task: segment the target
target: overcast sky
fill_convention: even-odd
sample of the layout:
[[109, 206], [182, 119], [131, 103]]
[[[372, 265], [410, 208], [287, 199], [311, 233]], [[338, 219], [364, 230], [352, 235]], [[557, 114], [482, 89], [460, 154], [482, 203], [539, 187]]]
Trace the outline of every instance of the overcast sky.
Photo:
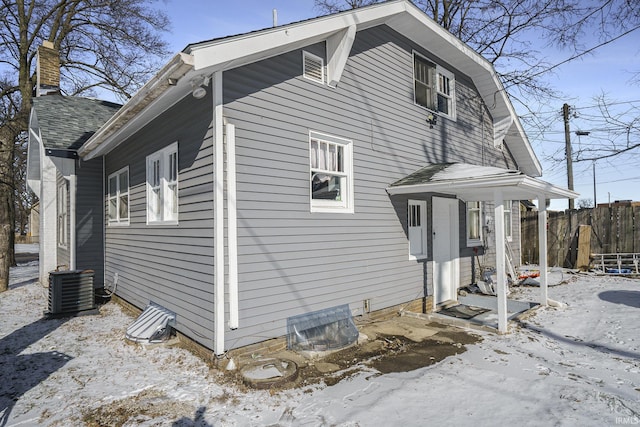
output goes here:
[[[557, 68], [544, 77], [559, 91], [563, 93], [565, 102], [574, 107], [577, 117], [572, 116], [570, 123], [574, 151], [581, 145], [599, 142], [605, 134], [594, 127], [594, 117], [599, 113], [594, 98], [605, 93], [610, 100], [617, 101], [616, 110], [627, 110], [634, 106], [640, 107], [640, 83], [630, 83], [634, 71], [640, 71], [640, 30], [597, 50], [591, 55], [572, 61]], [[191, 43], [271, 27], [273, 20], [273, 9], [277, 10], [278, 24], [284, 24], [318, 16], [313, 0], [253, 0], [245, 1], [200, 0], [185, 2], [174, 0], [165, 0], [162, 6], [168, 14], [173, 24], [172, 32], [167, 35], [173, 51], [178, 52]], [[527, 129], [530, 141], [543, 166], [543, 179], [560, 186], [567, 187], [566, 163], [549, 161], [549, 157], [564, 158], [564, 128], [561, 111], [563, 102], [559, 101], [554, 105], [533, 106], [543, 121], [553, 125], [552, 130], [542, 135], [531, 129]], [[640, 150], [635, 150], [635, 154], [596, 163], [597, 203], [625, 199], [640, 200]], [[581, 198], [593, 198], [593, 173], [592, 162], [574, 163], [574, 185]], [[550, 63], [558, 63], [570, 57], [571, 53], [546, 48], [543, 53]], [[563, 209], [567, 207], [566, 201], [556, 201], [551, 204], [551, 209]], [[592, 41], [587, 34], [584, 41], [587, 47], [597, 44], [595, 34]], [[591, 131], [590, 136], [575, 136], [575, 130]]]

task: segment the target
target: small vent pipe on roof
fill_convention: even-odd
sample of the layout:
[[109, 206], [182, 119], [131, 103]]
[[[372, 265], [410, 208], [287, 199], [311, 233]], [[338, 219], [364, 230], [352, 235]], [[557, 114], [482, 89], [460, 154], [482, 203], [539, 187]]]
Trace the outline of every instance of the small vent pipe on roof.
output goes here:
[[274, 8], [272, 11], [273, 25], [274, 28], [277, 27], [277, 9]]

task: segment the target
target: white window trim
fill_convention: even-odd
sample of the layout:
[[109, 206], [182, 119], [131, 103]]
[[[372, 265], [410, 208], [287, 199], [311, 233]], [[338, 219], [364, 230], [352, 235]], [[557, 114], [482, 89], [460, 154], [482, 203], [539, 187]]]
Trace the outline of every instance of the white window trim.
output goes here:
[[[303, 50], [302, 52], [303, 56], [303, 77], [308, 80], [312, 81], [316, 83], [324, 85], [327, 80], [327, 76], [326, 75], [324, 59], [323, 58]], [[321, 75], [321, 79], [319, 80], [310, 76], [306, 72], [306, 65], [305, 67], [307, 57], [320, 63]]]
[[56, 197], [57, 203], [56, 219], [57, 225], [57, 246], [64, 249], [68, 248], [69, 215], [68, 208], [69, 194], [68, 183], [66, 179], [64, 179], [57, 187], [57, 193]]
[[[513, 238], [513, 214], [512, 210], [513, 202], [512, 200], [504, 200], [503, 210], [505, 218], [504, 223], [505, 221], [505, 237], [508, 242], [512, 242]], [[509, 233], [507, 232], [507, 223], [509, 226], [508, 230], [511, 232]], [[506, 219], [508, 214], [508, 220]]]
[[441, 75], [449, 79], [450, 93], [451, 94], [447, 95], [439, 91], [438, 82], [436, 82], [436, 94], [441, 94], [446, 97], [449, 98], [451, 103], [450, 108], [450, 114], [445, 114], [442, 112], [437, 111], [438, 116], [446, 117], [454, 121], [456, 120], [456, 104], [455, 100], [456, 96], [456, 86], [455, 77], [453, 73], [447, 70], [436, 64], [436, 80], [438, 80], [440, 74]]
[[[179, 216], [179, 169], [178, 142], [174, 142], [166, 147], [151, 154], [146, 157], [146, 199], [147, 225], [177, 225]], [[159, 192], [161, 212], [158, 218], [154, 218], [151, 209], [150, 203], [153, 195], [153, 187], [150, 181], [151, 164], [157, 160], [159, 163]], [[177, 193], [176, 200], [175, 213], [170, 210], [170, 206], [167, 201], [170, 195], [170, 186], [172, 183], [169, 178], [170, 166], [169, 168], [170, 160], [172, 154], [176, 155], [175, 162], [176, 160], [175, 192]]]
[[[434, 113], [440, 117], [444, 117], [451, 120], [456, 121], [456, 90], [455, 75], [450, 71], [442, 67], [438, 64], [418, 52], [414, 50], [411, 58], [412, 72], [413, 94], [414, 104], [420, 108], [424, 109], [427, 111]], [[434, 110], [418, 103], [416, 99], [415, 86], [415, 82], [416, 78], [415, 73], [415, 57], [417, 56], [425, 61], [434, 65], [436, 74], [433, 90], [436, 97], [435, 101], [436, 103]], [[449, 114], [446, 114], [437, 110], [437, 94], [441, 93], [438, 89], [438, 75], [442, 75], [448, 78], [450, 82], [450, 88], [451, 110]]]
[[[354, 213], [354, 191], [353, 156], [353, 142], [347, 139], [310, 130], [308, 147], [309, 155], [309, 170], [308, 179], [310, 207], [310, 212], [339, 213]], [[343, 149], [344, 160], [343, 158], [344, 176], [347, 181], [345, 186], [347, 193], [343, 200], [339, 201], [317, 200], [313, 200], [311, 181], [310, 177], [313, 170], [311, 166], [311, 144], [312, 140], [318, 140], [341, 145]]]
[[[428, 258], [427, 220], [427, 202], [423, 200], [408, 200], [407, 223], [407, 232], [408, 244], [409, 260], [418, 260]], [[423, 253], [415, 255], [411, 253], [411, 243], [409, 233], [409, 229], [411, 222], [410, 216], [412, 215], [411, 209], [412, 205], [421, 207], [420, 208], [421, 237], [422, 241]]]
[[483, 236], [483, 226], [482, 221], [483, 203], [478, 201], [478, 221], [479, 239], [469, 239], [470, 222], [469, 207], [468, 202], [465, 204], [466, 214], [466, 237], [467, 247], [473, 247], [482, 246]]
[[[129, 168], [130, 167], [126, 166], [109, 175], [107, 179], [107, 221], [109, 226], [128, 226], [130, 223], [130, 191]], [[120, 187], [120, 176], [125, 172], [127, 176], [127, 197], [128, 201], [127, 206], [127, 219], [120, 219], [120, 200], [121, 196]], [[116, 201], [116, 219], [109, 218], [109, 208], [112, 197], [114, 197]], [[116, 192], [115, 196], [112, 196], [110, 192], [110, 182], [113, 177], [117, 179], [116, 186]]]

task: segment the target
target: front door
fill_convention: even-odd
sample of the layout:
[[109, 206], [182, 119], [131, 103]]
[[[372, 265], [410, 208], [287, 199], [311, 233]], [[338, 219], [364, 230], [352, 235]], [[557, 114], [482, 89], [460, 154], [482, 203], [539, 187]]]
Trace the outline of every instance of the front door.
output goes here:
[[433, 210], [432, 214], [433, 222], [433, 250], [434, 272], [433, 276], [434, 284], [434, 301], [436, 305], [448, 300], [457, 300], [457, 290], [459, 283], [459, 224], [458, 199], [433, 197]]

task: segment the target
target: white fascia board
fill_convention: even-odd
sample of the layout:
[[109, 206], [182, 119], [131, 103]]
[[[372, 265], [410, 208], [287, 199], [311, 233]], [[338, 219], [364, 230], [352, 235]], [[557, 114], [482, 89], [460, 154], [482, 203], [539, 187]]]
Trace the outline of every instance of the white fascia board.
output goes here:
[[402, 0], [394, 2], [386, 3], [301, 22], [252, 33], [206, 42], [191, 46], [186, 50], [194, 56], [194, 70], [200, 70], [212, 68], [226, 70], [271, 57], [318, 42], [326, 40], [333, 35], [351, 27], [358, 31], [385, 23], [394, 16], [406, 12], [410, 3]]
[[[85, 161], [107, 153], [117, 145], [118, 136], [124, 133], [128, 127], [131, 134], [131, 127], [139, 129], [163, 110], [160, 108], [153, 111], [150, 107], [168, 91], [173, 89], [175, 102], [180, 99], [191, 90], [190, 84], [182, 79], [193, 67], [193, 56], [183, 53], [178, 53], [122, 107], [88, 140], [79, 148], [78, 153]], [[145, 112], [151, 112], [150, 117], [143, 116]], [[139, 121], [133, 122], [134, 117]]]

